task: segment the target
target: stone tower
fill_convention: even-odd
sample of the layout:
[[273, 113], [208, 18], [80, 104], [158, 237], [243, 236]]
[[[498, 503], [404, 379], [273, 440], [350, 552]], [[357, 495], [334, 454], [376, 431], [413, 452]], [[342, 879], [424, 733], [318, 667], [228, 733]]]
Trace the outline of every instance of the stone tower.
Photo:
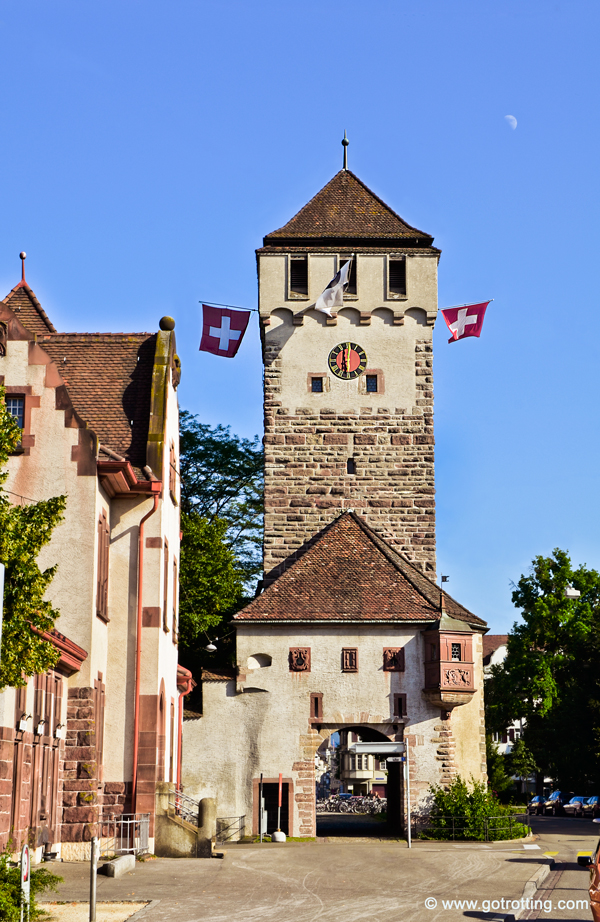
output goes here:
[[[433, 237], [407, 224], [347, 169], [343, 169], [283, 227], [267, 235], [257, 253], [260, 313], [264, 364], [265, 470], [265, 513], [264, 568], [267, 583], [272, 570], [342, 511], [353, 509], [368, 525], [431, 577], [435, 578], [435, 533], [432, 330], [437, 314], [437, 267], [440, 251], [432, 246]], [[330, 318], [313, 308], [318, 297], [349, 256], [353, 264], [343, 308]]]

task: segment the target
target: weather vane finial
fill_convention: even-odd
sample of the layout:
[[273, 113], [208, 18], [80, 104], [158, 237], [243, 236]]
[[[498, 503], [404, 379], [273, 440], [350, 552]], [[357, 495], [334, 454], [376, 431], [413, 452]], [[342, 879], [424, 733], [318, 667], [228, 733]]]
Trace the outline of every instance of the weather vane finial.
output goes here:
[[26, 254], [23, 250], [19, 255], [22, 262], [22, 277], [21, 281], [25, 284], [25, 262]]
[[342, 143], [344, 149], [343, 154], [343, 170], [347, 170], [348, 167], [347, 162], [347, 149], [349, 144], [349, 140], [347, 138], [346, 134], [346, 130], [344, 130], [344, 137], [341, 143]]

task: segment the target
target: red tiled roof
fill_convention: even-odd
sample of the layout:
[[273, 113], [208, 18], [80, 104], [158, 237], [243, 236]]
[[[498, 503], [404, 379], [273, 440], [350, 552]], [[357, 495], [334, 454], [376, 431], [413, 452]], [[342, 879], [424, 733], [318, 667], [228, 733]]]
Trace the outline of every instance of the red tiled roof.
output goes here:
[[489, 634], [483, 637], [483, 652], [484, 664], [486, 664], [486, 658], [489, 660], [490, 655], [500, 647], [507, 644], [508, 640], [508, 635], [495, 635]]
[[391, 242], [397, 240], [413, 246], [429, 247], [434, 240], [431, 236], [409, 225], [377, 196], [357, 177], [350, 170], [341, 170], [285, 225], [264, 237], [264, 245], [281, 245], [282, 239], [291, 240], [302, 238], [309, 240], [325, 238], [347, 238], [355, 240], [385, 239]]
[[38, 343], [57, 365], [76, 411], [97, 435], [101, 444], [126, 458], [134, 467], [141, 468], [146, 464], [146, 445], [148, 437], [152, 375], [156, 344], [156, 334], [144, 333], [123, 334], [89, 333], [48, 334], [38, 336]]
[[201, 675], [202, 681], [221, 681], [235, 679], [236, 677], [236, 672], [234, 668], [226, 667], [216, 667], [212, 669], [203, 668], [201, 671]]
[[57, 332], [56, 331], [37, 298], [27, 283], [19, 282], [4, 299], [4, 303], [13, 311], [18, 319], [27, 330], [34, 334], [44, 334]]
[[[438, 621], [440, 617], [440, 588], [372, 531], [356, 514], [349, 512], [343, 514], [314, 537], [268, 576], [275, 580], [244, 609], [233, 617], [235, 621]], [[445, 611], [453, 618], [484, 628], [485, 622], [470, 612], [444, 592]]]

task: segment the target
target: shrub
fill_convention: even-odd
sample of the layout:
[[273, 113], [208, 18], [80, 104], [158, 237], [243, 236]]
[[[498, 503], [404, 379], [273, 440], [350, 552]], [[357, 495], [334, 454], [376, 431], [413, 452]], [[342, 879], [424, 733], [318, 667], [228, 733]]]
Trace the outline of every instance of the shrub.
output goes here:
[[423, 837], [434, 839], [448, 839], [493, 840], [519, 838], [528, 835], [529, 829], [523, 824], [515, 821], [512, 809], [501, 804], [495, 794], [487, 789], [484, 783], [471, 780], [470, 787], [459, 775], [447, 789], [436, 786], [430, 787], [434, 803], [429, 819], [430, 824], [423, 833]]
[[[11, 866], [11, 852], [8, 844], [0, 855], [0, 919], [4, 922], [20, 922], [21, 914], [21, 877], [20, 866]], [[44, 868], [40, 868], [31, 871], [30, 882], [30, 903], [29, 920], [35, 920], [45, 914], [37, 905], [35, 899], [36, 895], [47, 890], [56, 890], [61, 878], [52, 874]]]

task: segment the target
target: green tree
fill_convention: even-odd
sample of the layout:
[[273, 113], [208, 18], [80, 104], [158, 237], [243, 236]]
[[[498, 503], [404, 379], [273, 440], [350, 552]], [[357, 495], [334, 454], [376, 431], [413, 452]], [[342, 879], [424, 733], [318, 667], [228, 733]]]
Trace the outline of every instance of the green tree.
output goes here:
[[[492, 676], [486, 684], [486, 703], [489, 729], [501, 731], [514, 719], [525, 718], [524, 741], [541, 773], [555, 778], [562, 787], [583, 790], [593, 787], [600, 765], [600, 671], [598, 665], [600, 650], [600, 574], [583, 566], [574, 569], [566, 552], [556, 548], [551, 557], [536, 557], [529, 575], [521, 577], [512, 594], [513, 603], [521, 610], [522, 622], [515, 624], [509, 636], [505, 661], [492, 669]], [[565, 588], [570, 585], [581, 593], [578, 599], [565, 598]]]
[[59, 612], [43, 597], [56, 571], [56, 566], [40, 571], [37, 562], [37, 557], [41, 549], [50, 541], [53, 529], [62, 519], [67, 497], [61, 496], [27, 505], [11, 505], [4, 487], [9, 471], [4, 470], [9, 456], [17, 447], [21, 437], [21, 431], [6, 408], [3, 389], [0, 388], [0, 561], [6, 566], [5, 581], [3, 628], [0, 662], [0, 688], [24, 685], [28, 676], [44, 672], [56, 664], [60, 654], [51, 644], [41, 638], [40, 634], [52, 629]]
[[245, 580], [249, 582], [260, 574], [262, 567], [263, 473], [263, 452], [257, 436], [252, 440], [240, 438], [230, 432], [230, 428], [219, 425], [214, 428], [200, 422], [195, 415], [183, 410], [180, 419], [180, 459], [182, 512], [186, 514], [194, 513], [210, 522], [221, 520], [227, 524], [223, 539], [234, 552], [238, 567], [244, 574]]
[[506, 769], [506, 760], [504, 755], [500, 753], [497, 745], [493, 740], [491, 733], [486, 736], [486, 753], [488, 784], [489, 789], [500, 798], [509, 790], [512, 785], [512, 780]]
[[458, 775], [448, 787], [432, 786], [433, 804], [429, 820], [430, 825], [425, 829], [424, 838], [447, 839], [497, 840], [517, 838], [527, 834], [527, 826], [514, 822], [511, 808], [501, 805], [497, 797], [484, 783], [471, 780], [470, 785]]
[[519, 793], [522, 793], [522, 789], [523, 781], [527, 779], [538, 771], [538, 766], [532, 752], [527, 746], [523, 738], [519, 738], [515, 742], [510, 752], [507, 757], [507, 764], [509, 773], [518, 778], [520, 783]]
[[225, 615], [234, 612], [239, 608], [243, 598], [244, 573], [237, 564], [234, 552], [225, 541], [228, 525], [224, 520], [217, 518], [210, 520], [194, 512], [182, 514], [182, 528], [179, 620], [180, 662], [195, 673], [204, 665], [225, 664], [231, 656], [233, 645], [233, 635], [226, 630], [226, 636], [220, 639], [216, 654], [206, 653], [207, 637], [213, 638]]

